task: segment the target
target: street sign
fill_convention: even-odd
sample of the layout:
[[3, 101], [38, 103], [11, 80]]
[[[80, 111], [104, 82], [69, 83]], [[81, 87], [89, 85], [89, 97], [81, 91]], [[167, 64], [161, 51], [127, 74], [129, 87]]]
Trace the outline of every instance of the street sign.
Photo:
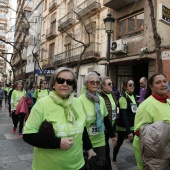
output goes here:
[[[51, 75], [49, 74], [53, 74], [54, 70], [43, 70], [44, 74]], [[42, 75], [43, 74], [41, 70], [37, 69], [35, 70], [35, 74], [40, 75]]]

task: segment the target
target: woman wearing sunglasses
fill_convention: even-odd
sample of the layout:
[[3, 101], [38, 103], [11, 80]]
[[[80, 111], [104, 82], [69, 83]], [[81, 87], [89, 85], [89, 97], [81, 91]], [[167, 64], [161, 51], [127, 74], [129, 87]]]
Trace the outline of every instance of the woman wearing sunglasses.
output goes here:
[[134, 94], [134, 89], [135, 87], [134, 82], [132, 79], [128, 79], [124, 81], [122, 85], [122, 95], [119, 100], [118, 102], [119, 110], [119, 117], [117, 121], [118, 138], [117, 143], [114, 149], [113, 154], [113, 166], [117, 167], [116, 166], [116, 159], [120, 148], [123, 143], [124, 139], [128, 138], [127, 137], [131, 140], [133, 140], [134, 128], [134, 121], [135, 115], [137, 108], [137, 102], [136, 98]]
[[35, 90], [33, 98], [34, 98], [34, 101], [38, 101], [39, 99], [48, 95], [49, 95], [49, 90], [45, 87], [47, 86], [47, 82], [45, 80], [41, 80], [40, 82], [39, 89]]
[[105, 128], [107, 129], [110, 135], [108, 136], [112, 138], [113, 145], [116, 142], [115, 133], [109, 120], [108, 113], [105, 103], [104, 99], [100, 96], [98, 95], [97, 91], [99, 87], [100, 83], [100, 79], [98, 75], [92, 71], [85, 76], [84, 85], [86, 89], [86, 92], [79, 97], [82, 102], [84, 110], [86, 114], [86, 125], [89, 136], [94, 150], [99, 157], [105, 157], [105, 136], [104, 132]]
[[[102, 80], [102, 85], [100, 95], [104, 98], [108, 112], [109, 116], [110, 123], [111, 123], [114, 130], [116, 129], [116, 122], [115, 122], [117, 115], [116, 117], [117, 113], [117, 108], [116, 95], [113, 93], [112, 88], [113, 90], [113, 85], [112, 81], [110, 77], [103, 77]], [[110, 151], [109, 138], [109, 134], [107, 130], [105, 130], [105, 137], [106, 147], [105, 145], [106, 151], [106, 159], [108, 160], [109, 164], [109, 169], [107, 170], [112, 170], [110, 155]], [[116, 138], [115, 140], [117, 140]]]
[[35, 146], [34, 152], [33, 165], [32, 164], [33, 170], [84, 170], [84, 163], [83, 150], [82, 146], [87, 149], [90, 157], [97, 155], [93, 152], [92, 147], [87, 131], [84, 127], [85, 127], [86, 119], [80, 99], [74, 97], [74, 92], [73, 92], [76, 88], [76, 77], [74, 73], [71, 69], [65, 67], [61, 67], [56, 70], [52, 76], [50, 82], [49, 86], [51, 91], [50, 91], [49, 95], [42, 98], [38, 100], [32, 109], [29, 117], [25, 125], [23, 139], [28, 143]]

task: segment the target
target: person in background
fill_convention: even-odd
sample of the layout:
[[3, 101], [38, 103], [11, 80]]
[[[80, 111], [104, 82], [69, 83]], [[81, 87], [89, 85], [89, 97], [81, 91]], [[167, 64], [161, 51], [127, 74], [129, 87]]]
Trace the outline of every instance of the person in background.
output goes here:
[[[86, 91], [86, 89], [84, 85], [81, 90], [81, 94], [84, 94]], [[100, 73], [97, 72], [97, 71], [93, 71], [91, 72], [96, 73], [100, 78]], [[98, 91], [100, 91], [100, 87], [99, 85]]]
[[[135, 135], [133, 143], [134, 151], [138, 168], [138, 170], [142, 170], [144, 169], [141, 156], [140, 143], [140, 128], [145, 125], [154, 123], [154, 122], [162, 120], [170, 125], [170, 98], [169, 100], [167, 96], [168, 90], [168, 85], [167, 80], [164, 74], [159, 73], [155, 73], [157, 74], [152, 75], [148, 81], [147, 91], [146, 92], [146, 96], [147, 98], [139, 105], [135, 118], [134, 129]], [[157, 169], [156, 166], [155, 168], [153, 164], [153, 169]]]
[[8, 102], [9, 108], [8, 106], [9, 113], [9, 117], [13, 116], [12, 115], [11, 110], [11, 97], [12, 93], [15, 89], [16, 87], [16, 83], [12, 84], [11, 85], [10, 90], [8, 96]]
[[32, 168], [35, 170], [85, 170], [85, 164], [83, 154], [83, 150], [82, 146], [87, 149], [89, 154], [89, 158], [96, 155], [93, 150], [88, 135], [87, 131], [85, 127], [86, 123], [86, 117], [81, 103], [79, 99], [74, 97], [74, 91], [76, 88], [76, 77], [74, 73], [71, 69], [65, 67], [61, 67], [56, 70], [53, 74], [51, 78], [49, 86], [51, 91], [48, 95], [42, 98], [37, 101], [32, 109], [24, 128], [24, 133], [23, 137], [24, 141], [34, 146], [34, 155]]
[[2, 87], [2, 83], [0, 81], [0, 110], [2, 110], [2, 102], [4, 98], [5, 100], [5, 93]]
[[46, 96], [49, 95], [49, 91], [50, 90], [46, 89], [47, 82], [45, 80], [41, 80], [40, 82], [39, 89], [38, 89], [34, 92], [34, 96], [33, 96], [36, 101], [37, 101], [41, 98]]
[[138, 102], [141, 103], [143, 102], [145, 97], [147, 86], [147, 78], [146, 77], [142, 77], [139, 82], [140, 84], [140, 97]]
[[31, 110], [36, 101], [34, 99], [34, 92], [38, 89], [37, 86], [36, 82], [34, 81], [32, 81], [27, 89], [27, 94], [30, 98], [32, 102], [32, 105], [29, 105], [29, 114]]
[[112, 140], [113, 146], [116, 144], [116, 137], [114, 129], [113, 129], [110, 120], [109, 122], [109, 117], [107, 109], [105, 103], [104, 99], [100, 96], [99, 96], [97, 92], [100, 84], [100, 78], [97, 74], [93, 72], [89, 72], [85, 77], [84, 84], [86, 90], [84, 94], [83, 94], [78, 98], [81, 100], [86, 116], [86, 125], [89, 136], [94, 150], [99, 157], [105, 157], [105, 145], [106, 145], [105, 141], [105, 137], [104, 130], [106, 129], [108, 132]]
[[112, 85], [112, 91], [115, 95], [116, 97], [116, 101], [118, 101], [120, 97], [120, 93], [118, 89], [116, 87], [114, 83]]
[[11, 97], [11, 108], [12, 116], [13, 126], [12, 133], [15, 133], [17, 128], [18, 123], [19, 121], [19, 137], [21, 138], [23, 137], [22, 132], [23, 127], [24, 123], [25, 115], [26, 117], [25, 113], [22, 113], [22, 112], [18, 114], [16, 114], [16, 109], [19, 102], [22, 97], [26, 95], [26, 91], [23, 88], [23, 83], [22, 81], [18, 81], [16, 82], [16, 86], [15, 90], [13, 90]]
[[134, 133], [134, 121], [135, 115], [137, 108], [137, 101], [134, 94], [133, 95], [135, 86], [134, 83], [134, 82], [132, 79], [128, 79], [124, 81], [123, 84], [122, 94], [118, 102], [119, 110], [119, 117], [117, 120], [117, 127], [118, 137], [117, 144], [114, 149], [113, 154], [113, 166], [116, 167], [116, 159], [120, 148], [123, 143], [124, 139], [128, 138], [127, 137], [131, 140], [133, 139]]
[[5, 106], [7, 106], [8, 100], [8, 95], [10, 88], [9, 84], [5, 84], [5, 87], [3, 88], [5, 95]]
[[[116, 122], [115, 122], [117, 115], [116, 117], [117, 113], [116, 115], [117, 107], [116, 97], [115, 95], [112, 91], [112, 85], [113, 85], [112, 81], [110, 77], [103, 77], [102, 80], [101, 85], [101, 89], [102, 89], [100, 93], [99, 94], [104, 98], [106, 106], [108, 112], [109, 120], [112, 125], [114, 132], [116, 129]], [[107, 170], [112, 170], [110, 155], [109, 137], [109, 134], [107, 130], [105, 130], [105, 137], [106, 147], [105, 145], [106, 158], [109, 164], [109, 169]]]

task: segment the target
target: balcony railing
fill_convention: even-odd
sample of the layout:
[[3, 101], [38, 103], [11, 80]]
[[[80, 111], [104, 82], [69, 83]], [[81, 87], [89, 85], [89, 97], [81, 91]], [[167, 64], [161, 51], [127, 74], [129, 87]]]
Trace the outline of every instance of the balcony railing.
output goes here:
[[57, 0], [52, 0], [49, 4], [49, 11], [51, 11], [57, 7], [58, 5]]
[[47, 29], [46, 34], [46, 38], [49, 39], [47, 38], [52, 38], [56, 36], [56, 26], [51, 26], [51, 27]]
[[62, 32], [62, 28], [64, 28], [66, 30], [70, 28], [71, 28], [75, 21], [75, 14], [72, 12], [68, 12], [70, 13], [67, 13], [64, 17], [59, 20], [59, 23], [58, 30]]
[[[66, 51], [62, 53], [55, 55], [55, 60], [54, 64], [59, 65], [60, 65], [73, 62], [81, 60], [80, 59], [80, 55], [82, 52], [84, 48], [83, 46], [78, 46], [80, 47], [77, 47], [68, 51]], [[100, 57], [100, 43], [96, 43], [95, 42], [91, 43], [89, 47], [86, 50], [82, 57], [82, 60], [89, 59], [89, 58], [93, 58]]]
[[90, 12], [90, 15], [92, 15], [101, 8], [101, 4], [97, 1], [99, 0], [85, 0], [84, 2], [77, 6], [77, 10], [78, 16], [82, 17], [83, 16], [87, 15], [88, 18], [88, 16], [87, 14]]
[[54, 63], [54, 58], [48, 58], [48, 61], [44, 63], [43, 62], [43, 66], [44, 68], [53, 67]]

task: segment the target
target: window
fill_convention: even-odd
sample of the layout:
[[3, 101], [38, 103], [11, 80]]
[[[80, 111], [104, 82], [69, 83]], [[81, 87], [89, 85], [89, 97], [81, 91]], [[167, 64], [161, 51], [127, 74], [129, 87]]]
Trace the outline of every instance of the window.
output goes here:
[[71, 43], [70, 43], [66, 45], [65, 44], [65, 49], [66, 51], [65, 56], [66, 58], [71, 57]]
[[128, 17], [125, 19], [123, 19], [119, 20], [120, 32], [120, 36], [122, 36], [128, 34], [135, 33], [143, 31], [144, 27], [144, 13], [139, 13], [137, 14], [136, 14], [132, 16]]
[[28, 17], [26, 18], [30, 17], [31, 13], [31, 11], [24, 11], [25, 13], [25, 17]]
[[49, 50], [49, 57], [50, 61], [53, 61], [54, 57], [55, 44], [53, 42], [51, 45], [50, 43]]

